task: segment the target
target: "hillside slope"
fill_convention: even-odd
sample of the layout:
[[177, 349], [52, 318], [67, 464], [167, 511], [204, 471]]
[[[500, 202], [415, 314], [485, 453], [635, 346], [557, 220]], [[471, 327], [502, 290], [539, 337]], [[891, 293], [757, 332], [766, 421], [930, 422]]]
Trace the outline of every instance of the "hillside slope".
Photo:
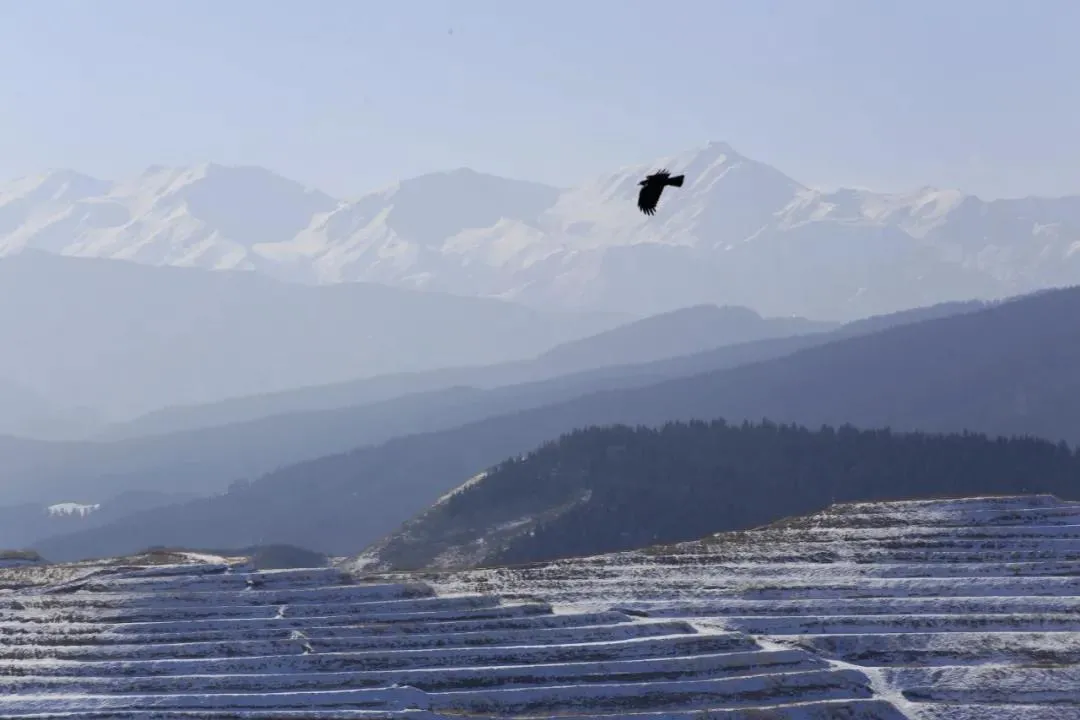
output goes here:
[[992, 440], [981, 436], [904, 434], [829, 428], [814, 432], [793, 426], [755, 425], [734, 426], [717, 422], [671, 423], [659, 429], [597, 428], [574, 432], [521, 458], [509, 459], [454, 491], [361, 555], [358, 570], [404, 570], [517, 564], [599, 554], [694, 539], [715, 532], [747, 529], [788, 516], [813, 512], [835, 502], [1027, 492], [1047, 492], [1080, 499], [1080, 457], [1069, 449], [1042, 440]]
[[1080, 365], [1080, 288], [1042, 293], [975, 311], [838, 340], [772, 359], [641, 387], [592, 393], [569, 401], [489, 419], [444, 432], [400, 438], [381, 446], [305, 463], [270, 474], [240, 491], [218, 498], [145, 514], [89, 533], [53, 539], [39, 547], [60, 557], [86, 552], [113, 555], [148, 544], [188, 544], [202, 532], [217, 538], [214, 547], [241, 547], [252, 544], [254, 538], [301, 544], [329, 553], [354, 552], [390, 532], [468, 478], [509, 457], [521, 454], [576, 428], [614, 423], [657, 425], [673, 420], [724, 418], [732, 422], [765, 418], [815, 427], [823, 424], [933, 431], [971, 430], [997, 434], [1033, 434], [1053, 440], [1080, 440], [1080, 378], [1074, 370]]

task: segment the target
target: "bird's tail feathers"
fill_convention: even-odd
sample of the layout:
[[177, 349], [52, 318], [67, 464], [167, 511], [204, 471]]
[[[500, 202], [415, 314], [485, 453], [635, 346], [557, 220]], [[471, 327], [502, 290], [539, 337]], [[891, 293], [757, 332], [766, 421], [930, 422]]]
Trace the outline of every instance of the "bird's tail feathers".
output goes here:
[[679, 175], [669, 177], [668, 184], [677, 187], [682, 187], [684, 180], [684, 175]]

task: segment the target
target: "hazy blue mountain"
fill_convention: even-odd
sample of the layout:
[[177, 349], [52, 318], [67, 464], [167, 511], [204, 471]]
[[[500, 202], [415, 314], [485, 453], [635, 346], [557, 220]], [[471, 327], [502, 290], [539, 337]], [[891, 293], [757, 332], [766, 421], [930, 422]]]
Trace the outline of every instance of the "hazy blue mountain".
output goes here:
[[623, 322], [626, 316], [538, 311], [508, 302], [406, 290], [359, 282], [320, 287], [279, 282], [252, 272], [212, 272], [28, 252], [0, 259], [0, 376], [60, 407], [91, 407], [109, 416], [129, 417], [167, 405], [199, 402], [386, 373], [505, 361], [533, 356], [559, 343], [593, 334]]
[[10, 435], [58, 440], [78, 438], [100, 431], [102, 420], [90, 409], [64, 407], [49, 400], [39, 393], [28, 389], [16, 383], [0, 379], [0, 435]]
[[527, 383], [485, 389], [460, 385], [347, 407], [276, 415], [227, 425], [112, 441], [55, 443], [0, 437], [0, 460], [6, 463], [6, 482], [0, 493], [3, 502], [56, 503], [75, 497], [94, 500], [133, 488], [165, 490], [180, 485], [201, 495], [223, 491], [231, 482], [250, 479], [286, 465], [385, 441], [403, 435], [450, 428], [487, 417], [537, 407], [604, 389], [640, 386], [700, 370], [725, 367], [785, 352], [817, 335], [808, 335], [739, 344], [663, 361], [606, 367]]
[[535, 381], [607, 366], [634, 364], [686, 355], [722, 346], [768, 338], [825, 331], [836, 327], [835, 323], [817, 322], [800, 318], [763, 318], [748, 308], [705, 306], [687, 308], [627, 323], [595, 335], [563, 343], [531, 359], [491, 365], [441, 369], [423, 372], [392, 374], [261, 395], [226, 399], [212, 404], [166, 408], [104, 430], [96, 439], [118, 439], [224, 425], [294, 412], [342, 408], [386, 400], [407, 394], [464, 385], [482, 389]]

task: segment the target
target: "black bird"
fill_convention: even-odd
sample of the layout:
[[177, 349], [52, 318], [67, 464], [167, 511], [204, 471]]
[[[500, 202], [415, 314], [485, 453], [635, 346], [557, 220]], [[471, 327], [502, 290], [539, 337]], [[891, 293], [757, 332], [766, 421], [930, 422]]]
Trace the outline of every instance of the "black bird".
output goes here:
[[682, 187], [685, 175], [670, 176], [668, 170], [664, 169], [647, 177], [638, 183], [642, 187], [638, 199], [638, 208], [647, 215], [655, 214], [658, 201], [665, 186]]

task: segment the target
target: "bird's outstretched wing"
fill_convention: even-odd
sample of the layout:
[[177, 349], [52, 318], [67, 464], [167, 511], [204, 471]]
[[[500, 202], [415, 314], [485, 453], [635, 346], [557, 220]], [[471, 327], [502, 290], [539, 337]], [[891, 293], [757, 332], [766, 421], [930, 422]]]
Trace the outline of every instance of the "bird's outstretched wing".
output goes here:
[[640, 189], [638, 200], [638, 206], [641, 211], [647, 215], [651, 215], [655, 214], [658, 202], [664, 187], [662, 183], [647, 183]]

